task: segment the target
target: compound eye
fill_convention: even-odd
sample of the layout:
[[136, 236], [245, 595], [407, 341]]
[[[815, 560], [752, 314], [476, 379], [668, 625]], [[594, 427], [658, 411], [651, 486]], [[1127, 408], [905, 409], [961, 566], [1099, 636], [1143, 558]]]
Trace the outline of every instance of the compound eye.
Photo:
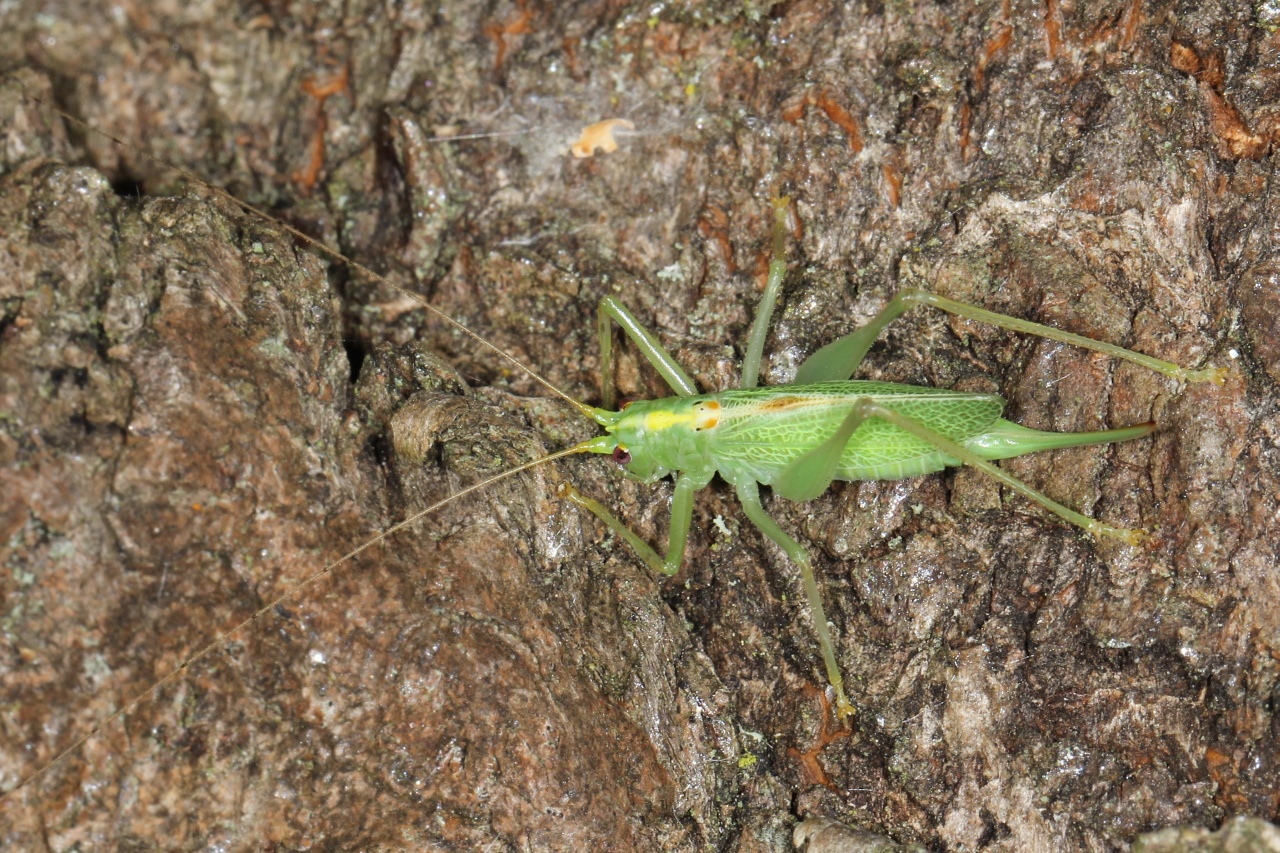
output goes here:
[[612, 453], [612, 459], [621, 466], [625, 466], [629, 464], [632, 458], [630, 453], [623, 446], [617, 446]]

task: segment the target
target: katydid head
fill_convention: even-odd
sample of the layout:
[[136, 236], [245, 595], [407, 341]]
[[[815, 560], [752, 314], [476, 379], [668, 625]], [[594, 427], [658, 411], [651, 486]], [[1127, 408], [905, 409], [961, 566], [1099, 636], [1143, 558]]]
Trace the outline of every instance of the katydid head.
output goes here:
[[610, 455], [617, 464], [625, 469], [627, 476], [645, 483], [652, 483], [672, 473], [672, 469], [660, 464], [648, 448], [644, 435], [651, 430], [646, 410], [641, 404], [624, 406], [619, 412], [596, 408], [591, 409], [591, 417], [606, 430], [606, 434], [584, 441], [574, 447], [575, 451]]

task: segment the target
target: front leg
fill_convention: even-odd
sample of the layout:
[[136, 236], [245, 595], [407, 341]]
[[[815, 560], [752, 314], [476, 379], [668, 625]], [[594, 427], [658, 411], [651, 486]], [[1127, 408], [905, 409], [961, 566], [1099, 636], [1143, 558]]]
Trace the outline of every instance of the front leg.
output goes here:
[[640, 558], [653, 570], [668, 576], [673, 576], [678, 572], [683, 561], [691, 522], [694, 493], [706, 483], [700, 482], [685, 472], [677, 476], [673, 495], [667, 553], [664, 559], [654, 549], [597, 500], [581, 494], [574, 486], [566, 484], [561, 487], [560, 493], [562, 497], [589, 511], [607, 525], [611, 531], [626, 541]]
[[690, 396], [698, 394], [696, 384], [649, 330], [642, 325], [623, 303], [611, 296], [605, 296], [599, 304], [597, 329], [601, 356], [602, 384], [602, 400], [605, 409], [612, 409], [614, 404], [614, 391], [612, 375], [612, 332], [611, 321], [617, 322], [624, 332], [640, 350], [642, 354], [678, 396]]

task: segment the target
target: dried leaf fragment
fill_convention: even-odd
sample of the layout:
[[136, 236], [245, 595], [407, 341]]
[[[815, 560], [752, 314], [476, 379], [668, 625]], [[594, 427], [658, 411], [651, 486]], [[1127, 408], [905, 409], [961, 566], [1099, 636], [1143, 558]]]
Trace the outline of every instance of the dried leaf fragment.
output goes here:
[[603, 120], [584, 127], [577, 141], [572, 144], [571, 151], [573, 156], [580, 159], [594, 156], [597, 149], [605, 153], [611, 153], [617, 150], [618, 145], [613, 135], [615, 130], [619, 128], [629, 131], [635, 130], [635, 125], [629, 120], [616, 118]]

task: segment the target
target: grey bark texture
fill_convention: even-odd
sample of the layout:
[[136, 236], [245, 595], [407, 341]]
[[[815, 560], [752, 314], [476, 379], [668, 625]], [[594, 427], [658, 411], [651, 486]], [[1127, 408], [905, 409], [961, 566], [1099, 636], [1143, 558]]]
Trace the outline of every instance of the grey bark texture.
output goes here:
[[[917, 286], [1194, 366], [1231, 366], [1225, 386], [1184, 386], [1088, 353], [922, 312], [889, 329], [860, 376], [1004, 394], [1011, 418], [1038, 429], [1079, 430], [1156, 420], [1150, 439], [1017, 459], [1006, 466], [1056, 499], [1107, 521], [1153, 531], [1143, 548], [1092, 540], [967, 470], [901, 482], [839, 484], [807, 505], [767, 498], [768, 510], [812, 551], [857, 716], [848, 730], [830, 720], [814, 634], [794, 566], [753, 530], [720, 484], [701, 494], [683, 571], [661, 579], [556, 494], [563, 481], [605, 501], [650, 541], [663, 541], [670, 490], [624, 482], [606, 458], [568, 459], [466, 497], [346, 563], [258, 620], [0, 803], [0, 848], [19, 850], [786, 850], [806, 840], [812, 849], [1111, 850], [1179, 825], [1203, 840], [1233, 815], [1276, 819], [1280, 786], [1280, 456], [1280, 217], [1274, 146], [1280, 118], [1280, 13], [1273, 4], [688, 2], [666, 4], [509, 2], [122, 5], [17, 1], [0, 38], [0, 790], [7, 791], [258, 607], [399, 519], [460, 488], [591, 434], [592, 427], [491, 351], [171, 171], [63, 121], [38, 99], [197, 174], [388, 275], [581, 399], [600, 399], [594, 309], [606, 293], [623, 298], [707, 390], [732, 384], [768, 258], [771, 196], [790, 195], [798, 224], [762, 378], [784, 384], [807, 354], [869, 318], [898, 287]], [[584, 126], [614, 116], [635, 123], [615, 153], [575, 160], [566, 151]], [[616, 369], [624, 396], [667, 395], [632, 353]]]

